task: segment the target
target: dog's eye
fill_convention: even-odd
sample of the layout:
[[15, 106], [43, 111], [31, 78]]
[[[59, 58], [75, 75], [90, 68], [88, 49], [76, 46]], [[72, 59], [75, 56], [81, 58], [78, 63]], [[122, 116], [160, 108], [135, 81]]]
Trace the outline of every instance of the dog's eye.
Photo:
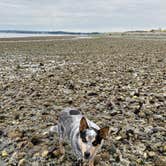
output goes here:
[[82, 138], [82, 142], [86, 143], [87, 142], [86, 138]]
[[98, 145], [97, 141], [96, 141], [92, 142], [93, 147], [94, 146], [97, 146]]

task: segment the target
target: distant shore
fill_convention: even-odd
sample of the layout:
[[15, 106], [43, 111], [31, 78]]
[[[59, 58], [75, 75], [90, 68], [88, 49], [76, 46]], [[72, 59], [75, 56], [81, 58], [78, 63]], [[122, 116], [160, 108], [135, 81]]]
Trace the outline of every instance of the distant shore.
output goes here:
[[164, 32], [118, 32], [102, 33], [96, 34], [92, 33], [84, 34], [69, 34], [65, 33], [60, 34], [56, 33], [52, 34], [46, 33], [22, 33], [16, 32], [18, 33], [10, 32], [11, 33], [1, 32], [0, 30], [0, 41], [22, 41], [26, 40], [30, 41], [34, 40], [36, 41], [45, 40], [49, 41], [56, 40], [71, 40], [87, 38], [94, 38], [98, 37], [103, 38], [103, 37], [113, 38], [129, 38], [148, 39], [161, 39], [166, 40], [166, 33]]

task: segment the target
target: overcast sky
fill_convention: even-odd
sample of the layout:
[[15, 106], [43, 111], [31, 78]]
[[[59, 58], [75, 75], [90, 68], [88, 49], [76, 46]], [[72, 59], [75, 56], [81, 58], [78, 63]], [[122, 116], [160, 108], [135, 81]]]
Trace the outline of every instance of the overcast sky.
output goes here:
[[78, 31], [98, 31], [102, 32], [115, 31], [132, 30], [158, 28], [166, 28], [166, 0], [0, 0], [0, 30], [4, 29], [31, 30], [55, 30]]

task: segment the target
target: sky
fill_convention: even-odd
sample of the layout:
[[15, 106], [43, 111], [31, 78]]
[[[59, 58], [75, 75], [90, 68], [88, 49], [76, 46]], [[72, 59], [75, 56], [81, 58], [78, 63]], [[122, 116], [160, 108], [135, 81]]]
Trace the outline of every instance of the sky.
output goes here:
[[68, 31], [97, 32], [125, 31], [128, 30], [142, 30], [162, 28], [166, 28], [166, 0], [0, 0], [0, 30], [35, 30], [54, 31], [61, 30]]

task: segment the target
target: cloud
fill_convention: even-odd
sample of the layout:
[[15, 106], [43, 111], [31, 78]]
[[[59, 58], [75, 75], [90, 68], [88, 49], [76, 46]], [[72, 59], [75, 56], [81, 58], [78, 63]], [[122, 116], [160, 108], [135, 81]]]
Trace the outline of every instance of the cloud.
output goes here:
[[82, 1], [74, 0], [35, 0], [37, 1], [29, 0], [0, 0], [0, 29], [22, 29], [61, 30], [101, 31], [110, 31], [116, 29], [130, 29], [137, 28], [135, 29], [152, 28], [161, 27], [165, 26], [166, 18], [166, 0], [144, 0], [140, 1], [134, 0], [101, 0], [86, 0]]

